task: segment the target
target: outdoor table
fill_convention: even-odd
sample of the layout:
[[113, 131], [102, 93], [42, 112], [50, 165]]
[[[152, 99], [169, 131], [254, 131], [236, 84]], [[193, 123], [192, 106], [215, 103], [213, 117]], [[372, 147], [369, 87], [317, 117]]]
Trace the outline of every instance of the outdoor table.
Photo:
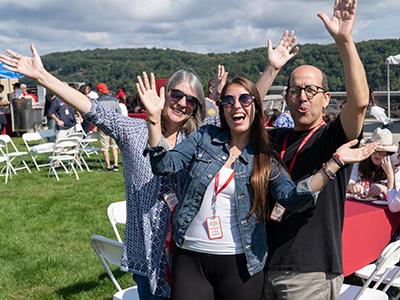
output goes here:
[[376, 260], [380, 255], [382, 251], [389, 242], [393, 234], [397, 228], [400, 222], [400, 213], [391, 213], [388, 207], [374, 204], [369, 202], [365, 202], [349, 199], [347, 199], [345, 205], [345, 211], [344, 224], [342, 236], [343, 262], [343, 275], [346, 276], [351, 274], [368, 264]]
[[145, 119], [147, 118], [147, 114], [145, 113], [128, 113], [128, 116], [132, 118], [140, 118]]

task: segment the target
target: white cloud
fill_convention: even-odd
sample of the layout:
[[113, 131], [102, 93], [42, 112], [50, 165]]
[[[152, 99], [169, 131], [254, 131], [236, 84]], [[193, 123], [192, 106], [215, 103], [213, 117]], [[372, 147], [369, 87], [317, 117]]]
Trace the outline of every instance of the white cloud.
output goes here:
[[[275, 44], [284, 30], [295, 30], [299, 43], [333, 43], [332, 39], [317, 16], [318, 11], [324, 11], [331, 15], [334, 0], [203, 0], [199, 1], [191, 0], [89, 0], [85, 1], [77, 0], [64, 1], [58, 0], [28, 0], [20, 1], [0, 0], [2, 8], [0, 12], [0, 50], [11, 48], [24, 53], [28, 51], [29, 44], [33, 42], [37, 44], [42, 53], [80, 49], [138, 47], [149, 47], [168, 48], [199, 52], [228, 52], [265, 46], [266, 39], [271, 38]], [[357, 21], [354, 31], [354, 37], [356, 41], [381, 38], [400, 38], [400, 29], [397, 24], [400, 13], [400, 6], [397, 0], [364, 1], [359, 1]]]

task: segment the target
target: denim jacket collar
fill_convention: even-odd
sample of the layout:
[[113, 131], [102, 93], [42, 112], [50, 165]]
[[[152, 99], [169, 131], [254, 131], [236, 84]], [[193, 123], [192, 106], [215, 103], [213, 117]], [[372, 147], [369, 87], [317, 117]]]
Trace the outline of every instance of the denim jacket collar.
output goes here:
[[[230, 134], [228, 130], [223, 130], [216, 134], [216, 136], [211, 140], [214, 142], [220, 144], [225, 144], [225, 145], [229, 152], [230, 146], [229, 144], [230, 140]], [[243, 150], [239, 157], [243, 160], [243, 162], [247, 164], [252, 161], [254, 153], [253, 147], [252, 147], [250, 143], [249, 142]]]

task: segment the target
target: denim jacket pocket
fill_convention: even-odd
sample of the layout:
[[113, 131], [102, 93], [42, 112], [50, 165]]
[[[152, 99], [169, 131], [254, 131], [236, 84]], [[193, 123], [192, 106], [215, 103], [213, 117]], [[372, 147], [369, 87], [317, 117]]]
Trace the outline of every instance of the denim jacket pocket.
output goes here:
[[202, 149], [197, 149], [194, 156], [193, 165], [190, 172], [191, 177], [197, 177], [204, 173], [212, 161], [212, 156], [206, 151]]

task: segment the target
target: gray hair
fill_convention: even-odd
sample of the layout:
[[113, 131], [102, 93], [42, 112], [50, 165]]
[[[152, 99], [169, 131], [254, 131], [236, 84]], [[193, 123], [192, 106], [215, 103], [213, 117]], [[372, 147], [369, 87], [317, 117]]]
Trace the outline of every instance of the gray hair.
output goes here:
[[199, 101], [198, 106], [193, 113], [192, 117], [185, 122], [181, 129], [186, 135], [190, 134], [191, 132], [195, 130], [202, 125], [206, 114], [205, 101], [205, 97], [202, 84], [198, 76], [192, 71], [181, 69], [173, 74], [168, 80], [165, 85], [165, 93], [166, 93], [175, 88], [178, 84], [182, 82], [187, 81], [192, 89], [194, 90]]

